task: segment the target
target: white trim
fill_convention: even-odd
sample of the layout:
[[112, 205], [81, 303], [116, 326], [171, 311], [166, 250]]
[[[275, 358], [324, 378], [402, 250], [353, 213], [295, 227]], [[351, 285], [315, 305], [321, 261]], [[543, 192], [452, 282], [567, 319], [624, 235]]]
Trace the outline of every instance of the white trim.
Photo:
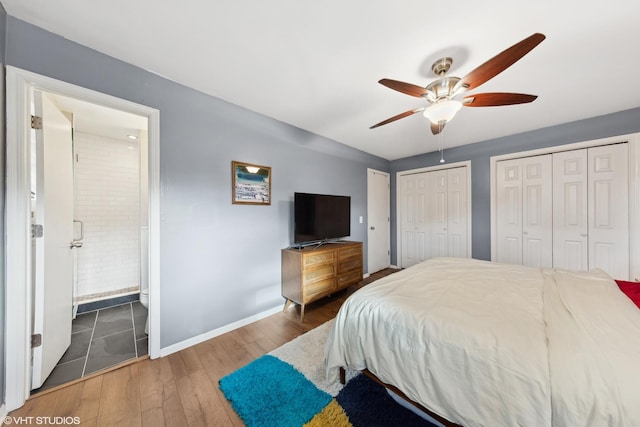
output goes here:
[[470, 258], [472, 255], [472, 216], [473, 212], [472, 203], [471, 161], [462, 161], [460, 162], [419, 168], [401, 171], [396, 172], [396, 259], [398, 266], [402, 266], [402, 234], [401, 229], [402, 207], [400, 200], [401, 187], [400, 186], [400, 177], [403, 176], [448, 169], [463, 167], [467, 167], [467, 204], [468, 208], [467, 223], [468, 232], [467, 247], [467, 253]]
[[171, 354], [193, 346], [226, 333], [242, 327], [272, 315], [282, 311], [282, 306], [280, 305], [248, 317], [231, 323], [202, 334], [193, 337], [169, 346], [165, 347], [160, 350], [160, 357], [164, 357]]
[[28, 140], [29, 96], [34, 89], [66, 96], [147, 117], [149, 130], [148, 146], [149, 156], [149, 286], [150, 292], [149, 325], [151, 333], [149, 337], [149, 353], [152, 358], [160, 356], [160, 290], [159, 263], [160, 259], [159, 214], [159, 111], [155, 109], [13, 67], [6, 66], [6, 136], [7, 160], [6, 164], [5, 271], [6, 296], [5, 301], [6, 324], [5, 347], [5, 394], [6, 410], [11, 411], [23, 405], [30, 393], [30, 362], [31, 299], [30, 174], [30, 156]]
[[496, 174], [498, 161], [548, 154], [618, 143], [627, 141], [629, 145], [629, 197], [630, 269], [630, 277], [640, 282], [640, 133], [634, 133], [598, 139], [538, 149], [495, 156], [490, 157], [490, 201], [491, 247], [491, 259], [496, 260], [496, 227], [497, 196], [495, 191], [497, 178]]
[[[182, 341], [172, 345], [165, 347], [160, 350], [160, 357], [164, 357], [203, 342], [252, 323], [278, 313], [282, 311], [282, 306], [280, 305], [239, 320], [215, 329], [191, 338]], [[368, 273], [363, 273], [363, 280], [371, 275]]]

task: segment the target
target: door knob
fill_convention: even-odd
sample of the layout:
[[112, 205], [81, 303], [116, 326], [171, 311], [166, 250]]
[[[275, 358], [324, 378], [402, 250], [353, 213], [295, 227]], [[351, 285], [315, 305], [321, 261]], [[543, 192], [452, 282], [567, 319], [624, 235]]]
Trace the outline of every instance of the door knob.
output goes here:
[[79, 240], [75, 240], [70, 243], [70, 247], [71, 249], [76, 248], [81, 248], [83, 246], [83, 242]]
[[375, 226], [371, 226], [370, 229], [371, 230], [375, 230]]

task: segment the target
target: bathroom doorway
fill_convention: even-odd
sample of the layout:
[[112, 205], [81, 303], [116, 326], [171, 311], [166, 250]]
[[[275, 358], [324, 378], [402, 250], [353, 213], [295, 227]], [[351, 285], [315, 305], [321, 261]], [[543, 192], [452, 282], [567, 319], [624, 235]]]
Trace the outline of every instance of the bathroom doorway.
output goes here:
[[[57, 314], [42, 322], [44, 310], [34, 306], [38, 303], [35, 286], [38, 271], [37, 252], [31, 240], [53, 240], [59, 227], [40, 227], [33, 217], [37, 209], [38, 193], [32, 194], [32, 178], [38, 179], [38, 156], [32, 152], [32, 126], [36, 128], [40, 125], [33, 115], [36, 94], [46, 94], [60, 104], [66, 102], [64, 98], [139, 116], [146, 120], [147, 146], [147, 162], [139, 162], [139, 175], [148, 178], [147, 204], [139, 200], [138, 212], [134, 215], [138, 222], [139, 241], [146, 240], [147, 246], [140, 243], [136, 251], [139, 262], [138, 287], [146, 281], [149, 289], [148, 354], [153, 358], [160, 356], [159, 217], [159, 111], [155, 109], [16, 68], [7, 65], [6, 70], [7, 117], [6, 136], [6, 292], [5, 296], [6, 348], [11, 348], [4, 359], [6, 409], [10, 411], [22, 406], [31, 393], [33, 375], [36, 370], [34, 354], [47, 342], [59, 342], [49, 333], [36, 330], [37, 321], [49, 326], [54, 322], [67, 325], [66, 319], [78, 314], [83, 303], [97, 302], [105, 294], [114, 299], [134, 294], [132, 283], [115, 290], [104, 291], [93, 289], [90, 298], [82, 300], [81, 283], [77, 283], [76, 293], [70, 288], [62, 308]], [[71, 218], [70, 237], [57, 246], [59, 254], [72, 254], [88, 240], [87, 230]], [[73, 184], [66, 172], [68, 168], [50, 167], [52, 180], [45, 178], [45, 182], [60, 182], [64, 185]], [[68, 206], [68, 197], [53, 197], [49, 206]], [[74, 122], [74, 112], [61, 107], [60, 112], [69, 123]], [[48, 191], [49, 195], [73, 194], [72, 186], [69, 191]], [[52, 274], [68, 274], [68, 268], [55, 268]], [[46, 297], [39, 303], [41, 307], [53, 307], [59, 304], [46, 304]], [[128, 316], [134, 323], [136, 315], [131, 307], [130, 316], [122, 315], [120, 320]], [[132, 329], [145, 331], [141, 320]], [[143, 150], [128, 143], [126, 150]], [[109, 323], [110, 327], [119, 322], [116, 315]], [[78, 275], [72, 263], [71, 276]], [[75, 154], [61, 157], [74, 160]], [[63, 280], [64, 284], [74, 284], [73, 280]], [[65, 255], [61, 259], [67, 264], [69, 256]], [[146, 231], [141, 217], [147, 219]], [[49, 331], [66, 328], [49, 327]], [[93, 323], [97, 327], [98, 312]], [[139, 138], [145, 130], [139, 129]], [[47, 215], [46, 219], [51, 220], [53, 215]]]
[[[60, 245], [52, 244], [50, 235], [32, 239], [34, 268], [33, 281], [34, 317], [33, 334], [43, 334], [42, 345], [33, 349], [34, 363], [32, 378], [32, 393], [43, 391], [148, 354], [148, 340], [145, 330], [148, 300], [140, 297], [148, 295], [147, 269], [148, 239], [148, 122], [146, 117], [44, 91], [33, 90], [32, 115], [40, 120], [31, 130], [32, 157], [31, 184], [33, 223], [41, 225], [50, 232], [63, 233], [65, 227], [70, 227], [71, 243], [66, 247], [69, 237], [61, 236]], [[72, 279], [71, 287], [63, 285], [70, 277], [57, 274], [68, 263]], [[44, 323], [47, 311], [52, 311], [51, 319], [55, 319], [55, 327]], [[71, 293], [72, 322], [67, 319], [69, 289]], [[51, 220], [52, 212], [63, 219]], [[53, 313], [56, 305], [62, 308]]]

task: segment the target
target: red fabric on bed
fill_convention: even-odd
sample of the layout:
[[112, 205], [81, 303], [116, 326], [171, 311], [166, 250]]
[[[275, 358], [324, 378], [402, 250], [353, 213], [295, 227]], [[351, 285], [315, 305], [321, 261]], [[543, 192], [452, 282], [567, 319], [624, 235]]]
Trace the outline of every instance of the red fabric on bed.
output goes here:
[[623, 293], [625, 293], [640, 309], [640, 282], [630, 282], [626, 281], [616, 280], [616, 282]]

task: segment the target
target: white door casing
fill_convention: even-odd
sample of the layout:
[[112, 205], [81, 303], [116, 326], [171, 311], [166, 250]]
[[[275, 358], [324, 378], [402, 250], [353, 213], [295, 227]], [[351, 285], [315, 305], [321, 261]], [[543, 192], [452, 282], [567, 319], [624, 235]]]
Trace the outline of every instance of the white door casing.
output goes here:
[[35, 249], [34, 290], [34, 316], [33, 333], [41, 336], [41, 344], [33, 349], [32, 378], [31, 389], [40, 388], [71, 343], [73, 267], [72, 241], [73, 237], [73, 168], [72, 129], [70, 122], [47, 95], [37, 90], [34, 94], [35, 115], [42, 118], [42, 128], [35, 131], [36, 139], [36, 205], [34, 222], [44, 228], [43, 236], [34, 240]]
[[31, 352], [30, 348], [32, 325], [31, 315], [33, 294], [30, 285], [32, 278], [31, 233], [31, 196], [30, 177], [31, 173], [29, 135], [30, 98], [35, 89], [66, 96], [147, 117], [149, 149], [148, 159], [149, 197], [149, 327], [149, 354], [152, 359], [160, 356], [160, 299], [159, 166], [159, 111], [154, 109], [10, 66], [6, 66], [6, 113], [7, 117], [6, 136], [6, 248], [5, 281], [6, 285], [5, 304], [6, 331], [5, 338], [6, 347], [12, 350], [5, 355], [5, 402], [7, 412], [21, 407], [29, 396], [31, 380]]
[[367, 192], [367, 235], [368, 259], [367, 272], [370, 274], [383, 269], [389, 267], [390, 263], [390, 184], [389, 174], [384, 172], [368, 169]]

